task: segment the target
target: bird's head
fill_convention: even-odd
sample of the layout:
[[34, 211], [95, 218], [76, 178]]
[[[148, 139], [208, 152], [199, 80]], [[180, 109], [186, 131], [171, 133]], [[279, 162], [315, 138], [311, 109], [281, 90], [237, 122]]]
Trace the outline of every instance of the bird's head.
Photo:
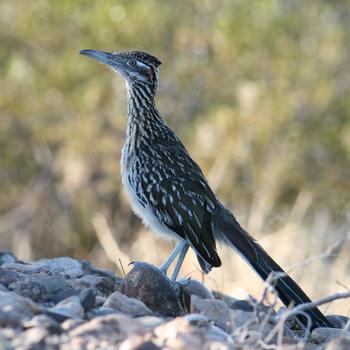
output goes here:
[[158, 73], [158, 67], [161, 63], [157, 58], [147, 53], [139, 51], [115, 52], [107, 52], [95, 50], [81, 50], [80, 53], [96, 60], [110, 67], [124, 78], [130, 86], [137, 84], [147, 84], [155, 88], [157, 87]]

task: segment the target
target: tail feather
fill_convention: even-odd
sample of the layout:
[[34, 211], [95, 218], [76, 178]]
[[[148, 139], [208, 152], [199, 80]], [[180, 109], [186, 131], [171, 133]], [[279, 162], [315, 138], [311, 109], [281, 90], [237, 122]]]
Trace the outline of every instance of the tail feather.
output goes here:
[[[217, 209], [213, 216], [212, 225], [212, 229], [216, 239], [223, 241], [233, 247], [251, 266], [265, 281], [271, 273], [280, 272], [284, 274], [276, 280], [275, 288], [282, 302], [288, 307], [291, 303], [297, 305], [311, 302], [312, 301], [291, 277], [287, 275], [284, 271], [267, 253], [240, 225], [231, 213], [227, 209], [222, 206]], [[304, 312], [310, 316], [312, 323], [312, 328], [321, 327], [334, 327], [318, 308], [312, 308]], [[307, 324], [307, 319], [301, 315], [297, 315], [299, 320], [305, 327]]]

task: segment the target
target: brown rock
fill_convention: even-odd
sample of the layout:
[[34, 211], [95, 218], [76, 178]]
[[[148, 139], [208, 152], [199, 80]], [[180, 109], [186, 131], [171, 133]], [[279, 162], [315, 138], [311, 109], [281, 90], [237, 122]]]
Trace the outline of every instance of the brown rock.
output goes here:
[[139, 263], [133, 263], [133, 268], [125, 277], [123, 293], [129, 297], [140, 300], [158, 316], [173, 317], [184, 315], [187, 311], [186, 302], [190, 297], [186, 298], [187, 294], [182, 289], [181, 285], [171, 280], [166, 276], [155, 266], [145, 263], [137, 262]]

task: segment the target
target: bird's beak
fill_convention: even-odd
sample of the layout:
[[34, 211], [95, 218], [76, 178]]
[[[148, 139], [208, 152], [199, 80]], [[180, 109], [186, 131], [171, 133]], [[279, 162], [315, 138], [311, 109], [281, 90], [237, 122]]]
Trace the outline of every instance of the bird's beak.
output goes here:
[[112, 67], [118, 69], [120, 66], [120, 62], [118, 62], [115, 58], [112, 53], [102, 51], [94, 50], [86, 49], [88, 50], [82, 50], [81, 49], [80, 54], [85, 55], [94, 59], [104, 64]]

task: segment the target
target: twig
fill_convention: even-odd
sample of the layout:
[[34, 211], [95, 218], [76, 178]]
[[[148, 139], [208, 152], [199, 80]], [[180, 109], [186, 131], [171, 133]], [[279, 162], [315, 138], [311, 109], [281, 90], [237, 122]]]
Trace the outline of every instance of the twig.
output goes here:
[[332, 295], [322, 298], [312, 302], [301, 304], [288, 311], [283, 314], [276, 325], [270, 333], [264, 340], [267, 344], [272, 338], [280, 329], [286, 321], [286, 320], [292, 316], [299, 314], [303, 315], [307, 320], [308, 324], [307, 325], [305, 334], [304, 339], [308, 338], [309, 330], [311, 326], [312, 322], [310, 317], [305, 311], [333, 301], [335, 300], [349, 298], [350, 296], [350, 292], [344, 292], [342, 293], [336, 293]]
[[335, 300], [349, 298], [350, 296], [350, 291], [346, 292], [338, 293], [316, 300], [317, 301], [301, 304], [295, 307], [290, 311], [286, 313], [287, 318], [291, 316], [295, 315], [303, 311], [318, 307], [319, 306], [331, 302]]
[[126, 277], [126, 275], [123, 264], [121, 259], [119, 257], [118, 261], [119, 260], [120, 267], [124, 277]]

